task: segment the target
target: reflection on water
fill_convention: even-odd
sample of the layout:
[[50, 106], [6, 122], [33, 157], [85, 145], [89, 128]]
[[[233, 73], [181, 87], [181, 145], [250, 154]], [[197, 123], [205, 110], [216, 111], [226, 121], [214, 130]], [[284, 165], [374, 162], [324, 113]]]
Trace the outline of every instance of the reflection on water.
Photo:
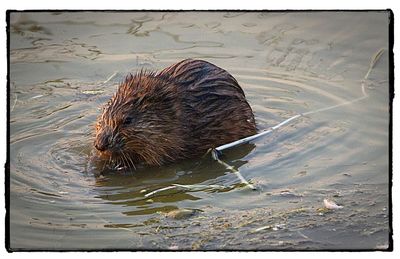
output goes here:
[[[297, 114], [344, 102], [361, 96], [360, 81], [368, 69], [370, 58], [379, 48], [387, 48], [388, 12], [349, 13], [325, 12], [321, 13], [161, 12], [103, 13], [85, 12], [11, 13], [10, 36], [10, 150], [11, 248], [16, 249], [338, 249], [386, 249], [389, 241], [388, 204], [388, 57], [386, 51], [366, 82], [369, 99], [327, 112], [305, 116], [268, 136], [225, 152], [222, 157], [225, 162], [237, 169], [246, 180], [257, 187], [255, 191], [243, 185], [237, 175], [214, 161], [209, 156], [162, 167], [142, 168], [132, 171], [112, 171], [91, 159], [94, 123], [102, 106], [110, 97], [127, 74], [142, 69], [159, 70], [184, 58], [202, 58], [227, 70], [240, 82], [255, 113], [258, 129], [263, 130]], [[185, 219], [171, 219], [166, 213], [180, 209], [191, 209], [197, 212]], [[345, 208], [337, 211], [323, 211], [324, 198], [332, 199]], [[173, 188], [147, 195], [152, 192], [177, 184], [183, 186], [218, 186], [222, 188]]]
[[[176, 190], [151, 196], [151, 199], [143, 195], [151, 191], [160, 189], [174, 184], [178, 184], [187, 186], [201, 184], [205, 186], [212, 186], [218, 184], [218, 186], [225, 187], [218, 190], [210, 190], [213, 192], [226, 192], [242, 185], [239, 180], [224, 167], [212, 160], [210, 153], [202, 158], [198, 160], [191, 160], [167, 166], [148, 168], [139, 168], [133, 171], [116, 171], [104, 170], [103, 167], [97, 168], [92, 168], [96, 181], [96, 186], [100, 190], [106, 190], [105, 193], [99, 192], [98, 197], [102, 199], [109, 204], [122, 205], [128, 208], [132, 206], [136, 210], [124, 212], [124, 214], [133, 215], [151, 214], [157, 212], [168, 212], [179, 207], [175, 206], [165, 206], [169, 204], [187, 200], [198, 200], [202, 198], [196, 196], [196, 192], [181, 190]], [[236, 168], [239, 168], [248, 162], [241, 159], [256, 147], [252, 144], [247, 144], [229, 151], [222, 157], [229, 157], [229, 164]]]

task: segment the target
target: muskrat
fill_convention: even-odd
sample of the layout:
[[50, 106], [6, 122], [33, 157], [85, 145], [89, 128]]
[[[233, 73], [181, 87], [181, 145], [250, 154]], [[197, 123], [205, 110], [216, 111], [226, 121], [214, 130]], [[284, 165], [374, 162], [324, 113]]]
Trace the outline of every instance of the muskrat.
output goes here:
[[128, 75], [124, 82], [120, 84], [117, 91], [105, 106], [96, 123], [96, 135], [94, 145], [102, 157], [124, 167], [134, 167], [138, 164], [155, 165], [161, 165], [179, 160], [196, 157], [203, 155], [210, 149], [256, 133], [256, 126], [252, 109], [246, 100], [244, 92], [234, 77], [224, 70], [206, 61], [186, 59], [168, 67], [160, 72], [151, 72], [141, 71], [134, 75]]

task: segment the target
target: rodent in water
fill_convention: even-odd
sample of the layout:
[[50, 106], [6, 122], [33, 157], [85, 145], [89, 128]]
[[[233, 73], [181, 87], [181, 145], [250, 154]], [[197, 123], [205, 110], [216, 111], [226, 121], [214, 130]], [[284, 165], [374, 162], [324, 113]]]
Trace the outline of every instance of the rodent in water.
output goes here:
[[96, 135], [94, 144], [101, 157], [125, 167], [134, 167], [138, 164], [161, 165], [179, 160], [203, 155], [210, 149], [256, 133], [256, 126], [252, 109], [246, 100], [245, 95], [235, 78], [226, 71], [206, 61], [186, 59], [166, 68], [160, 72], [140, 72], [135, 75], [129, 75], [119, 87], [117, 91], [103, 109], [103, 113], [98, 117], [96, 128]]

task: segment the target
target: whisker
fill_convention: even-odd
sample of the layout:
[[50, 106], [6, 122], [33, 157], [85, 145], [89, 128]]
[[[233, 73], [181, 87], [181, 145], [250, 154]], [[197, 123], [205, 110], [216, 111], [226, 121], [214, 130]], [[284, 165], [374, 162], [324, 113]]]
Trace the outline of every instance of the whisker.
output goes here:
[[108, 167], [112, 167], [112, 157], [110, 154], [107, 164]]
[[[130, 168], [129, 164], [130, 166], [129, 160], [130, 162], [130, 159], [128, 155], [122, 151], [122, 153], [126, 161], [126, 168], [130, 169], [128, 168]], [[132, 176], [132, 173], [131, 174]]]
[[125, 171], [126, 166], [127, 168], [126, 164], [127, 164], [125, 155], [122, 151], [121, 156], [122, 164]]
[[134, 169], [135, 170], [136, 170], [136, 166], [135, 166], [133, 161], [131, 157], [129, 156], [128, 155], [129, 161], [130, 161], [132, 166]]
[[[131, 167], [132, 166], [136, 171], [136, 169], [130, 156], [128, 155], [130, 154], [125, 154], [125, 156], [127, 160], [127, 161], [130, 169]], [[133, 172], [130, 174], [133, 175]], [[130, 171], [132, 171], [131, 169]]]
[[103, 161], [103, 165], [101, 171], [104, 171], [105, 167], [107, 163], [106, 161]]
[[113, 170], [118, 170], [118, 169], [120, 166], [122, 162], [120, 157], [117, 157], [114, 161], [114, 163], [112, 167]]
[[124, 157], [123, 162], [124, 160], [123, 165], [124, 174], [129, 174], [129, 168], [126, 158], [125, 154], [123, 157]]

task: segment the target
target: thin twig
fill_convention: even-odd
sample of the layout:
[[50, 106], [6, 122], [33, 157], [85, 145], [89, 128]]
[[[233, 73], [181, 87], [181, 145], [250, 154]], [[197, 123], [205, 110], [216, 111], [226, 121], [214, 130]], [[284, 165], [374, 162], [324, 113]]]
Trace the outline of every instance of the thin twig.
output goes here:
[[119, 72], [114, 72], [113, 74], [104, 81], [103, 80], [102, 84], [106, 84], [107, 83], [115, 77], [118, 73]]
[[229, 170], [233, 172], [239, 178], [241, 182], [253, 190], [257, 190], [257, 188], [253, 185], [248, 182], [240, 173], [240, 172], [233, 167], [229, 165], [223, 161], [219, 159], [217, 152], [218, 151], [213, 150], [212, 152], [212, 156], [214, 160], [215, 160], [219, 163], [224, 166]]
[[153, 191], [144, 195], [146, 197], [152, 196], [153, 195], [159, 192], [160, 192], [171, 189], [175, 189], [178, 187], [176, 186], [166, 186], [168, 187], [161, 188]]
[[365, 82], [368, 78], [369, 75], [376, 64], [379, 60], [385, 50], [386, 49], [382, 49], [378, 50], [372, 58], [370, 64], [369, 68], [361, 83], [362, 96], [349, 101], [346, 101], [338, 104], [323, 108], [303, 113], [298, 114], [289, 118], [274, 126], [265, 130], [265, 131], [259, 133], [230, 143], [225, 144], [215, 148], [218, 151], [222, 151], [229, 148], [237, 146], [241, 144], [246, 143], [262, 136], [269, 134], [292, 121], [300, 117], [317, 113], [330, 110], [339, 107], [346, 105], [352, 104], [356, 102], [360, 101], [369, 97], [365, 90]]

